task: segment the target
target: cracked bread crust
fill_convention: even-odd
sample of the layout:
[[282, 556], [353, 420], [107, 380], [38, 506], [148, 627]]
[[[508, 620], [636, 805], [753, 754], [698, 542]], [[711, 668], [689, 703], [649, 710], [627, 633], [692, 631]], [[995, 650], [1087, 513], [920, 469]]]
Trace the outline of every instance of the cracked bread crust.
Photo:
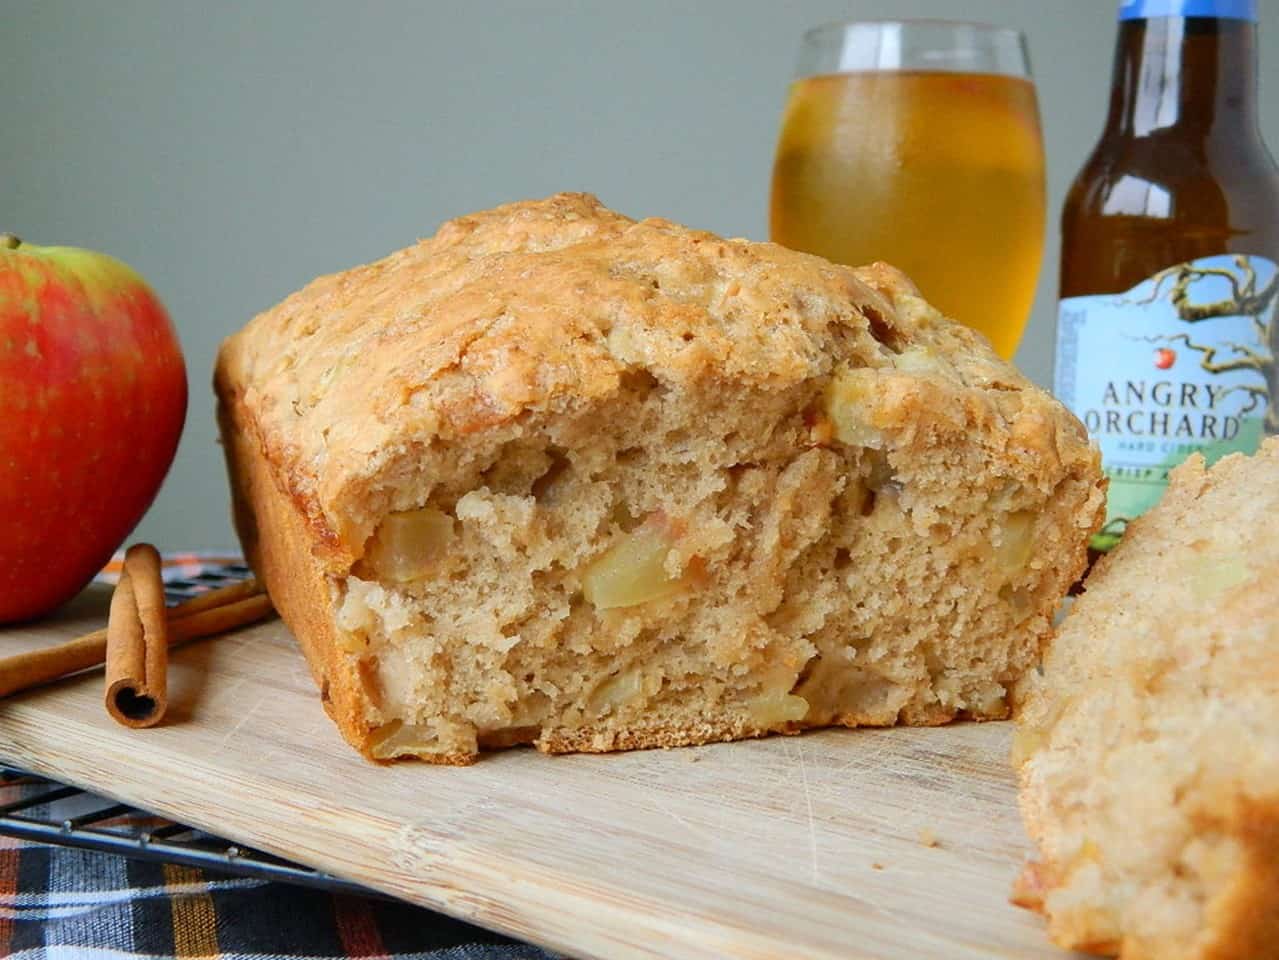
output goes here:
[[[631, 221], [581, 194], [565, 194], [451, 220], [434, 237], [370, 265], [314, 281], [225, 341], [214, 379], [245, 549], [300, 640], [344, 736], [371, 757], [399, 699], [419, 704], [466, 674], [477, 699], [431, 729], [441, 743], [417, 754], [437, 762], [467, 762], [479, 747], [529, 741], [550, 752], [694, 743], [837, 723], [939, 723], [958, 715], [1002, 717], [1005, 691], [1035, 660], [1055, 604], [1084, 566], [1086, 540], [1100, 522], [1103, 496], [1097, 456], [1074, 416], [995, 356], [982, 337], [939, 316], [900, 272], [881, 264], [852, 270], [773, 245], [723, 239], [660, 220]], [[488, 596], [529, 581], [516, 615], [470, 627], [471, 652], [419, 642], [440, 609], [453, 618], [459, 594], [388, 584], [369, 571], [385, 518], [426, 506], [443, 514], [473, 566], [451, 570]], [[583, 610], [581, 570], [627, 534], [618, 506], [694, 528], [678, 558], [680, 584], [699, 579], [700, 605], [684, 594], [624, 612]], [[832, 698], [847, 677], [814, 674], [813, 663], [842, 653], [868, 662], [861, 679], [876, 696], [799, 718], [744, 712], [728, 676], [776, 669]], [[901, 546], [929, 584], [935, 642], [920, 640], [928, 622], [915, 623], [914, 650], [894, 652], [886, 636], [911, 607], [887, 581], [865, 598], [841, 563], [888, 563], [887, 554], [856, 539], [861, 526]], [[587, 716], [558, 696], [563, 684], [532, 676], [544, 660], [590, 687], [611, 662], [638, 671], [643, 642], [664, 666], [635, 680], [648, 707]], [[1024, 527], [1015, 583], [983, 582], [999, 532], [982, 518], [993, 503]], [[724, 672], [718, 702], [681, 703], [673, 691], [680, 670], [709, 668]], [[613, 503], [590, 501], [609, 477], [594, 450], [615, 427], [617, 464], [639, 449], [637, 466], [618, 470]], [[530, 727], [510, 719], [502, 697], [552, 702]], [[541, 566], [503, 567], [504, 552], [541, 551]], [[833, 424], [827, 415], [836, 386], [854, 422]], [[857, 646], [839, 647], [840, 617], [858, 626]], [[637, 638], [628, 650], [606, 651], [609, 632]], [[398, 672], [437, 680], [396, 691]], [[554, 476], [565, 464], [572, 478], [557, 501]], [[984, 603], [999, 605], [1000, 619], [980, 627]], [[697, 664], [680, 657], [680, 644], [699, 649]], [[436, 723], [444, 707], [413, 722]], [[635, 446], [657, 432], [652, 451]]]
[[1279, 636], [1279, 439], [1270, 438], [1255, 456], [1230, 455], [1208, 470], [1197, 453], [1175, 470], [1160, 504], [1129, 525], [1120, 546], [1097, 564], [1045, 657], [1042, 677], [1032, 672], [1022, 686], [1014, 756], [1020, 771], [1022, 812], [1040, 859], [1028, 865], [1015, 889], [1014, 901], [1045, 914], [1051, 939], [1062, 947], [1131, 960], [1216, 960], [1279, 957], [1279, 676], [1274, 665]]
[[829, 374], [851, 345], [874, 365], [891, 368], [891, 351], [875, 340], [932, 343], [954, 363], [955, 382], [892, 384], [915, 393], [912, 413], [928, 412], [935, 402], [959, 407], [932, 415], [970, 421], [1006, 420], [1014, 430], [1008, 452], [1044, 460], [1048, 470], [1088, 461], [1085, 433], [1071, 414], [994, 355], [980, 335], [944, 320], [924, 303], [905, 275], [883, 264], [853, 270], [771, 244], [724, 239], [658, 219], [634, 222], [583, 194], [561, 194], [539, 202], [516, 203], [446, 222], [434, 236], [371, 264], [315, 280], [226, 340], [217, 362], [219, 395], [234, 398], [256, 425], [263, 454], [306, 514], [330, 570], [343, 570], [358, 558], [386, 497], [377, 480], [411, 460], [501, 429], [527, 414], [567, 414], [613, 394], [626, 371], [640, 368], [675, 386], [718, 380], [775, 389]]

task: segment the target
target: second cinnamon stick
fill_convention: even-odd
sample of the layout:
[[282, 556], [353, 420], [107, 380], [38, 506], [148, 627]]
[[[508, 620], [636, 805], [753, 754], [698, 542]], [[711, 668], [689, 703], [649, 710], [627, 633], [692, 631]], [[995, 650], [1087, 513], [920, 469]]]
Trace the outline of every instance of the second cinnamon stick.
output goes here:
[[[256, 581], [250, 580], [209, 592], [178, 605], [170, 610], [169, 635], [170, 645], [234, 630], [264, 618], [272, 612], [270, 601]], [[0, 658], [0, 698], [47, 683], [105, 663], [107, 630], [102, 629], [62, 643]]]

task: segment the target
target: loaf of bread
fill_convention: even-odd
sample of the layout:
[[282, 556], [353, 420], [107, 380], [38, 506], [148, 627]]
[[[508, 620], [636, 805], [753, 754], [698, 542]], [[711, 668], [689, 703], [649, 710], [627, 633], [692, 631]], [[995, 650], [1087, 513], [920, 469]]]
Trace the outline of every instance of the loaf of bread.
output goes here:
[[1045, 913], [1052, 939], [1063, 947], [1136, 960], [1253, 960], [1279, 957], [1279, 439], [1270, 439], [1253, 459], [1231, 454], [1208, 471], [1197, 454], [1176, 470], [1160, 504], [1128, 527], [1120, 546], [1097, 565], [1046, 658], [1042, 676], [1030, 674], [1025, 682], [1015, 745], [1025, 822], [1042, 858], [1024, 871], [1013, 899]]
[[369, 265], [314, 281], [224, 343], [215, 373], [223, 435], [245, 551], [305, 650], [329, 711], [349, 741], [371, 758], [471, 762], [479, 749], [531, 742], [548, 753], [694, 744], [825, 725], [939, 724], [957, 716], [1006, 717], [1010, 687], [1037, 659], [1055, 607], [1085, 563], [1085, 542], [1101, 520], [1103, 479], [1081, 424], [994, 354], [981, 337], [937, 314], [899, 272], [882, 265], [853, 270], [773, 245], [723, 239], [661, 220], [631, 221], [584, 195], [565, 194], [452, 220], [432, 238]]

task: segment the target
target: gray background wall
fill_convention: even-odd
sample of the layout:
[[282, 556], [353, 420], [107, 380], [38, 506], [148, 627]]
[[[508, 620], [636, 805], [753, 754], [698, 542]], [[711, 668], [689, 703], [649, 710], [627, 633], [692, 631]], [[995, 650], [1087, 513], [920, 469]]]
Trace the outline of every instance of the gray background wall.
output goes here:
[[[1117, 0], [761, 0], [469, 2], [221, 2], [0, 0], [0, 226], [33, 242], [74, 244], [109, 251], [140, 269], [170, 308], [186, 352], [193, 394], [186, 431], [174, 470], [137, 534], [166, 548], [233, 546], [208, 381], [220, 338], [313, 277], [377, 257], [432, 232], [441, 219], [505, 201], [570, 189], [590, 190], [629, 215], [662, 215], [730, 235], [765, 238], [767, 192], [776, 132], [799, 35], [806, 27], [834, 19], [923, 16], [1003, 22], [1027, 30], [1038, 83], [1049, 167], [1050, 227], [1038, 302], [1017, 362], [1039, 383], [1050, 383], [1057, 251], [1055, 221], [1066, 187], [1100, 130], [1107, 94]], [[1279, 3], [1262, 0], [1262, 100], [1268, 141], [1279, 149]]]

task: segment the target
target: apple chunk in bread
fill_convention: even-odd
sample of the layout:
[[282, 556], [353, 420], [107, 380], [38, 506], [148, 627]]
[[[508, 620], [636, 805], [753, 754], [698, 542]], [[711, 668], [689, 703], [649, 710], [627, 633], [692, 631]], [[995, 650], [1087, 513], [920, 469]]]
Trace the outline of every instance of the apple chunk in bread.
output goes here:
[[632, 606], [677, 595], [687, 589], [694, 580], [699, 558], [693, 557], [684, 569], [672, 569], [673, 564], [678, 566], [679, 558], [674, 550], [682, 525], [657, 513], [637, 528], [625, 534], [587, 567], [582, 576], [583, 595], [598, 611]]
[[408, 582], [425, 576], [446, 556], [453, 542], [453, 519], [435, 508], [421, 508], [416, 510], [392, 512], [379, 524], [373, 539], [366, 549], [365, 559], [378, 575], [394, 582]]

